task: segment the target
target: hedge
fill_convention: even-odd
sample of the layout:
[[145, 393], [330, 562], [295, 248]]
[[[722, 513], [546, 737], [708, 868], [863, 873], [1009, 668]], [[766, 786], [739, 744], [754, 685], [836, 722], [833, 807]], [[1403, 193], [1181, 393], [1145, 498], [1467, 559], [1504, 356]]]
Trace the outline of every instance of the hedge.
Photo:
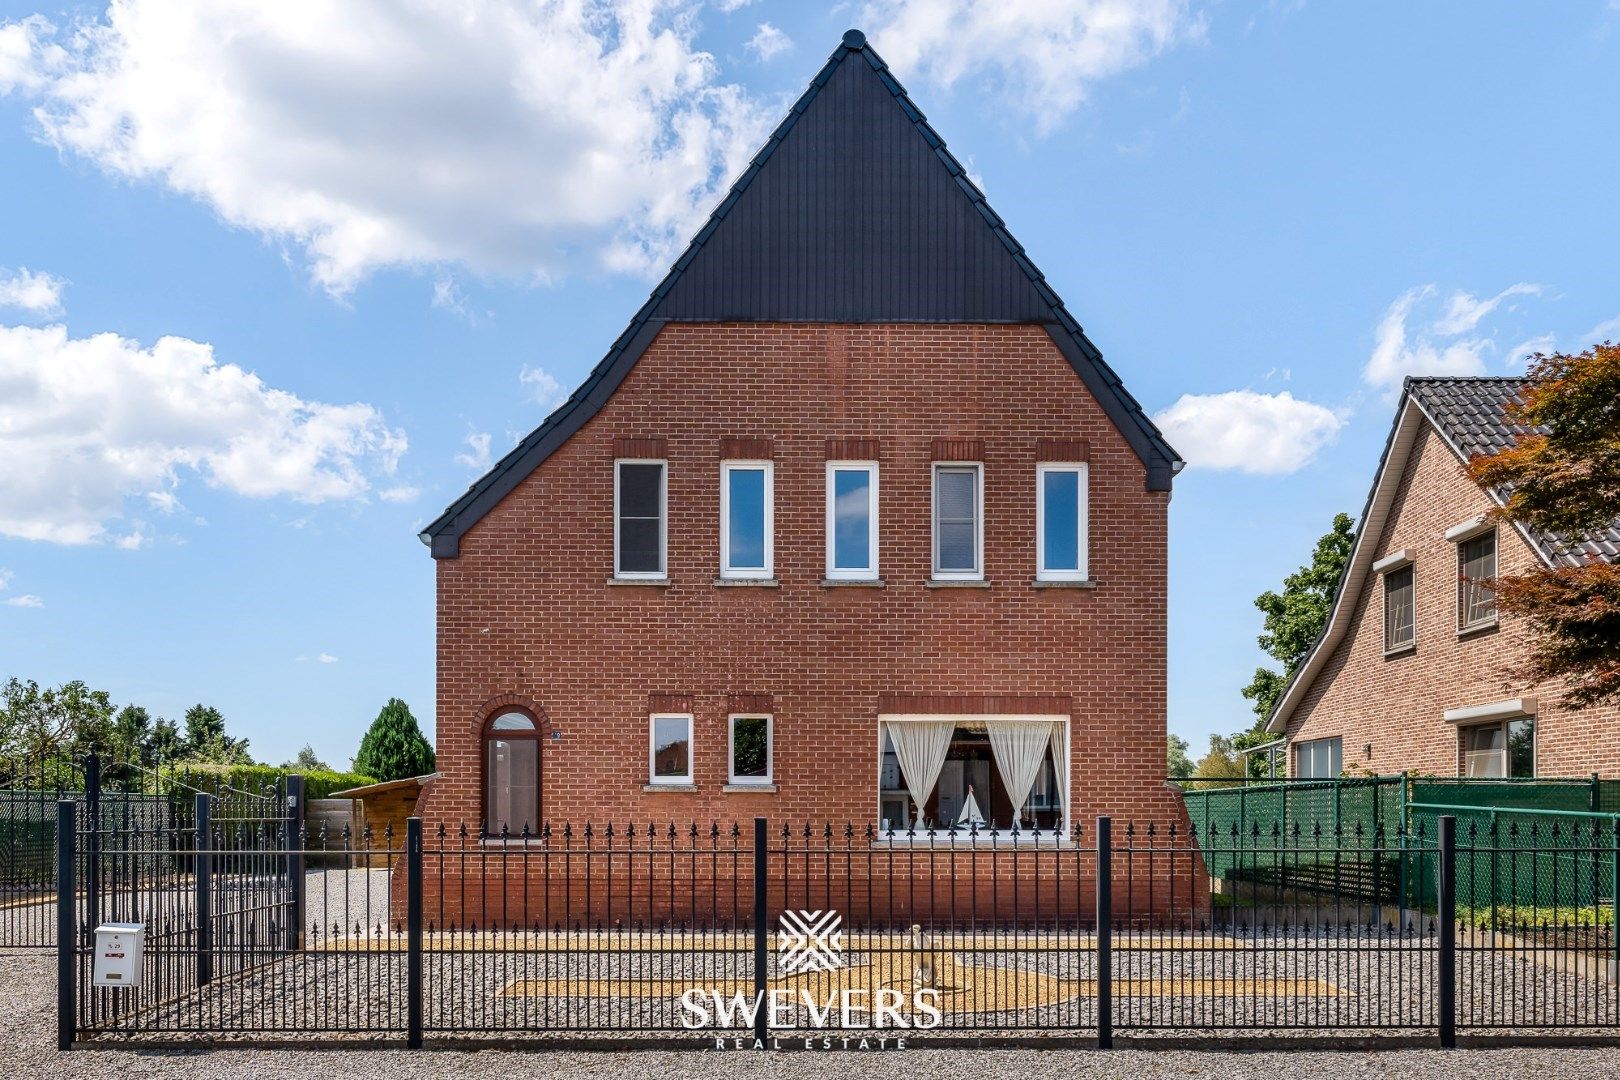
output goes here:
[[[277, 784], [284, 777], [298, 773], [296, 769], [266, 765], [180, 764], [163, 770], [166, 775], [174, 775], [183, 780], [187, 774], [206, 777], [237, 789], [257, 793]], [[358, 773], [324, 770], [308, 770], [300, 774], [305, 778], [305, 800], [331, 797], [331, 793], [376, 782], [372, 778]]]

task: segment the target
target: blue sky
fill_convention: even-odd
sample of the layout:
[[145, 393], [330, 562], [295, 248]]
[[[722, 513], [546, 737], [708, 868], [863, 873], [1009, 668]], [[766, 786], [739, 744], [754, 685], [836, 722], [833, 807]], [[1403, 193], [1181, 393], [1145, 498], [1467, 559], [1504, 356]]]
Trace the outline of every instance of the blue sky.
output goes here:
[[1195, 3], [890, 0], [864, 5], [591, 3], [560, 13], [492, 0], [475, 18], [379, 1], [310, 8], [250, 3], [206, 14], [163, 2], [43, 7], [0, 0], [0, 671], [52, 683], [77, 677], [173, 718], [196, 700], [216, 704], [261, 757], [280, 762], [306, 743], [341, 765], [386, 697], [399, 695], [432, 724], [433, 567], [415, 532], [578, 382], [616, 336], [680, 241], [849, 25], [862, 25], [1143, 404], [1191, 460], [1172, 502], [1171, 728], [1195, 742], [1248, 723], [1240, 688], [1260, 659], [1252, 600], [1302, 560], [1336, 511], [1359, 512], [1390, 418], [1392, 389], [1406, 372], [1516, 372], [1527, 350], [1620, 336], [1620, 277], [1607, 250], [1620, 227], [1612, 79], [1620, 43], [1615, 5]]

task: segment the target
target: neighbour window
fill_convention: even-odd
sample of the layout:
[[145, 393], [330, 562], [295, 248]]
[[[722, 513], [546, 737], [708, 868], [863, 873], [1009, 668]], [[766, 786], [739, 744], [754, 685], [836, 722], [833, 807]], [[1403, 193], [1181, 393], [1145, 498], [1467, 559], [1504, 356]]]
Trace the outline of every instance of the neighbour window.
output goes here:
[[667, 490], [665, 462], [645, 460], [620, 460], [615, 463], [615, 577], [660, 579], [666, 575], [665, 553]]
[[1496, 534], [1494, 529], [1476, 537], [1460, 542], [1458, 547], [1459, 580], [1458, 589], [1458, 627], [1464, 630], [1489, 624], [1497, 620], [1494, 593], [1481, 582], [1497, 576], [1497, 551]]
[[652, 715], [649, 725], [649, 784], [691, 784], [693, 780], [691, 752], [692, 718], [691, 714]]
[[745, 462], [727, 461], [721, 465], [721, 578], [768, 579], [773, 576], [773, 465], [769, 462]]
[[487, 725], [485, 737], [486, 771], [486, 833], [492, 836], [534, 834], [539, 830], [539, 742], [537, 725], [529, 716], [518, 712], [508, 712], [497, 717]]
[[1338, 777], [1342, 770], [1342, 737], [1334, 737], [1296, 743], [1296, 774], [1298, 778], [1330, 779]]
[[1464, 776], [1472, 777], [1497, 778], [1532, 778], [1535, 774], [1535, 756], [1534, 717], [1524, 717], [1512, 720], [1463, 728], [1459, 733], [1462, 743]]
[[826, 577], [832, 580], [876, 580], [878, 576], [878, 467], [876, 462], [829, 462], [827, 468], [827, 544]]
[[1386, 572], [1383, 579], [1384, 585], [1385, 651], [1389, 652], [1407, 648], [1415, 643], [1414, 592], [1415, 578], [1413, 565], [1409, 565]]
[[1037, 469], [1037, 580], [1084, 580], [1087, 575], [1087, 466], [1083, 464], [1038, 464]]
[[939, 464], [934, 467], [933, 528], [933, 573], [936, 578], [977, 580], [982, 578], [982, 468], [977, 464]]
[[773, 736], [771, 715], [735, 715], [730, 718], [730, 759], [729, 782], [734, 785], [767, 785], [772, 784]]

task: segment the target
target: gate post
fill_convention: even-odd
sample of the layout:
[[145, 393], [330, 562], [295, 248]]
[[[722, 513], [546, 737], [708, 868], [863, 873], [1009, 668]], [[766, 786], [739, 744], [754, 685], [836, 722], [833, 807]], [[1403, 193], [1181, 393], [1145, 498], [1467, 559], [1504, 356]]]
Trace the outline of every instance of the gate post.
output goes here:
[[289, 896], [287, 915], [286, 947], [288, 951], [298, 951], [302, 949], [306, 882], [303, 835], [304, 795], [304, 776], [295, 774], [286, 778], [286, 819], [285, 823]]
[[756, 1004], [754, 1019], [754, 1039], [764, 1047], [769, 1036], [769, 1010], [766, 998], [767, 988], [768, 935], [766, 926], [767, 910], [767, 818], [757, 816], [754, 821], [754, 872], [753, 879], [754, 921], [754, 985]]
[[101, 875], [100, 801], [101, 791], [101, 762], [98, 754], [90, 752], [85, 761], [85, 792], [87, 837], [86, 850], [85, 885], [87, 920], [92, 928], [100, 923], [101, 901], [100, 893]]
[[63, 799], [57, 803], [57, 1022], [57, 1041], [59, 1051], [72, 1049], [77, 1028], [75, 979], [78, 936], [75, 917], [75, 880], [76, 806], [72, 799]]
[[422, 964], [423, 960], [423, 853], [422, 820], [413, 815], [407, 821], [405, 853], [407, 881], [406, 940], [407, 950], [406, 983], [407, 997], [407, 1049], [420, 1049], [423, 1044]]
[[1455, 862], [1456, 858], [1455, 829], [1456, 821], [1453, 815], [1439, 817], [1438, 909], [1440, 937], [1438, 955], [1439, 1037], [1442, 1048], [1454, 1048], [1456, 1044], [1455, 958], [1455, 887]]
[[1097, 821], [1096, 936], [1097, 989], [1096, 996], [1098, 1049], [1110, 1049], [1112, 1045], [1112, 862], [1111, 817], [1101, 815]]
[[194, 890], [196, 932], [196, 983], [200, 987], [208, 983], [212, 975], [212, 916], [211, 797], [203, 792], [197, 792], [194, 802]]

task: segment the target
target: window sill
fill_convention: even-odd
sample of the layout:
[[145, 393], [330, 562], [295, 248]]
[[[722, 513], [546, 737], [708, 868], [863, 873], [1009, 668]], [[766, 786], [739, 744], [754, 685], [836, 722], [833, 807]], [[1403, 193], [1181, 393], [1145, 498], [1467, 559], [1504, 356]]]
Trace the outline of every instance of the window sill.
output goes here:
[[605, 583], [610, 586], [635, 586], [668, 587], [671, 583], [669, 577], [651, 578], [637, 578], [609, 577]]
[[774, 782], [766, 783], [734, 783], [726, 783], [722, 788], [723, 793], [774, 793], [779, 789]]
[[1482, 622], [1457, 629], [1457, 637], [1460, 639], [1497, 629], [1499, 623], [1497, 619], [1492, 619], [1486, 622]]
[[987, 589], [991, 587], [991, 582], [983, 578], [975, 579], [950, 579], [930, 578], [925, 583], [926, 588], [980, 588]]
[[864, 588], [886, 588], [886, 582], [883, 578], [861, 579], [822, 578], [819, 585], [824, 588], [841, 588], [845, 587]]
[[1095, 579], [1042, 579], [1038, 578], [1031, 581], [1031, 587], [1037, 589], [1096, 589], [1100, 583]]
[[643, 791], [649, 793], [695, 793], [698, 789], [694, 783], [686, 782], [673, 782], [671, 783], [648, 783], [643, 786]]
[[778, 578], [734, 578], [718, 577], [713, 580], [713, 585], [717, 587], [744, 587], [777, 588], [781, 586]]
[[1384, 649], [1383, 656], [1387, 659], [1399, 657], [1416, 653], [1416, 647], [1415, 641], [1410, 643], [1392, 648]]

